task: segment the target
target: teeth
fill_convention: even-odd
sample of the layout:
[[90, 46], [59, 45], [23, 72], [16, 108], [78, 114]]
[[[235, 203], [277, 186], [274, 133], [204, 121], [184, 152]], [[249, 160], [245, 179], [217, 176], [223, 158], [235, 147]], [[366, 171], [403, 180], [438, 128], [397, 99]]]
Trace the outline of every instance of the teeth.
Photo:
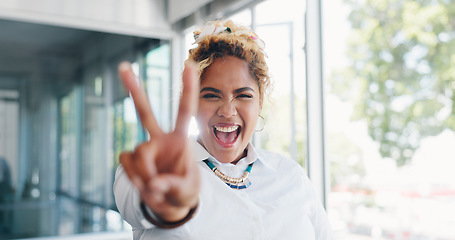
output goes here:
[[215, 126], [215, 128], [217, 131], [224, 132], [232, 132], [237, 130], [239, 126], [222, 127]]

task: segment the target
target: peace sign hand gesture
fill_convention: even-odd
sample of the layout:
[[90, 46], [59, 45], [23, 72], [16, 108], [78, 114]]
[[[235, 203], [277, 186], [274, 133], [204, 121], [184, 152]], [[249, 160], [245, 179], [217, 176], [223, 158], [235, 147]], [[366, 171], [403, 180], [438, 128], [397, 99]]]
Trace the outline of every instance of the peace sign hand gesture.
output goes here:
[[191, 117], [197, 110], [199, 83], [196, 73], [196, 68], [194, 63], [187, 64], [183, 73], [183, 87], [175, 130], [169, 133], [164, 133], [160, 128], [153, 114], [145, 92], [136, 82], [136, 78], [129, 63], [124, 62], [119, 65], [119, 75], [126, 89], [130, 91], [138, 114], [142, 124], [150, 135], [150, 140], [141, 144], [132, 152], [123, 152], [120, 156], [120, 161], [131, 182], [135, 185], [144, 203], [161, 219], [167, 222], [175, 222], [184, 218], [198, 203], [198, 195], [200, 187], [200, 178], [197, 165], [193, 158], [189, 148], [188, 135], [188, 128]]

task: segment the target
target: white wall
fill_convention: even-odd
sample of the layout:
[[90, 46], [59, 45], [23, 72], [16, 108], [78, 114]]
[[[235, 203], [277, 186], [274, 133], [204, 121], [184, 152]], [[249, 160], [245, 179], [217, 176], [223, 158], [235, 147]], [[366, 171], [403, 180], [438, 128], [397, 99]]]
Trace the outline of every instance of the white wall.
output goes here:
[[195, 12], [200, 8], [208, 3], [212, 2], [214, 0], [191, 0], [193, 1], [185, 0], [169, 0], [169, 21], [171, 22], [175, 22]]

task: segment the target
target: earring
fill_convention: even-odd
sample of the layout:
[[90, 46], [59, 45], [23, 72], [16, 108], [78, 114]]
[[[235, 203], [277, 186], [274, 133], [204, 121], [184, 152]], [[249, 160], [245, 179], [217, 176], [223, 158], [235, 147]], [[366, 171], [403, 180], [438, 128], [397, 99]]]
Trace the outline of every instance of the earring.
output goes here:
[[261, 129], [257, 130], [254, 131], [256, 132], [260, 132], [264, 129], [265, 125], [265, 121], [264, 116], [263, 118], [260, 114], [259, 116], [262, 120], [263, 121], [263, 125]]

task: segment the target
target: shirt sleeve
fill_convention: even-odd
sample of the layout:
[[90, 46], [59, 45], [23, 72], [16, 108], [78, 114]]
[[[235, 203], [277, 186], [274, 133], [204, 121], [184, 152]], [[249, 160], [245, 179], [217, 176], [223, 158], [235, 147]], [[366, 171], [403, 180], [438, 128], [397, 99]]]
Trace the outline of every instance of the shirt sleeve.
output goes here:
[[315, 233], [315, 240], [330, 240], [334, 239], [333, 233], [330, 224], [327, 214], [321, 202], [317, 196], [314, 187], [308, 177], [304, 174], [303, 178], [304, 184], [303, 184], [306, 197], [311, 201], [310, 207], [311, 211], [309, 218], [313, 225]]
[[131, 225], [133, 229], [148, 229], [156, 227], [145, 219], [140, 209], [140, 204], [139, 193], [129, 179], [126, 173], [121, 165], [117, 169], [114, 183], [113, 188], [115, 200], [117, 207], [123, 219]]

